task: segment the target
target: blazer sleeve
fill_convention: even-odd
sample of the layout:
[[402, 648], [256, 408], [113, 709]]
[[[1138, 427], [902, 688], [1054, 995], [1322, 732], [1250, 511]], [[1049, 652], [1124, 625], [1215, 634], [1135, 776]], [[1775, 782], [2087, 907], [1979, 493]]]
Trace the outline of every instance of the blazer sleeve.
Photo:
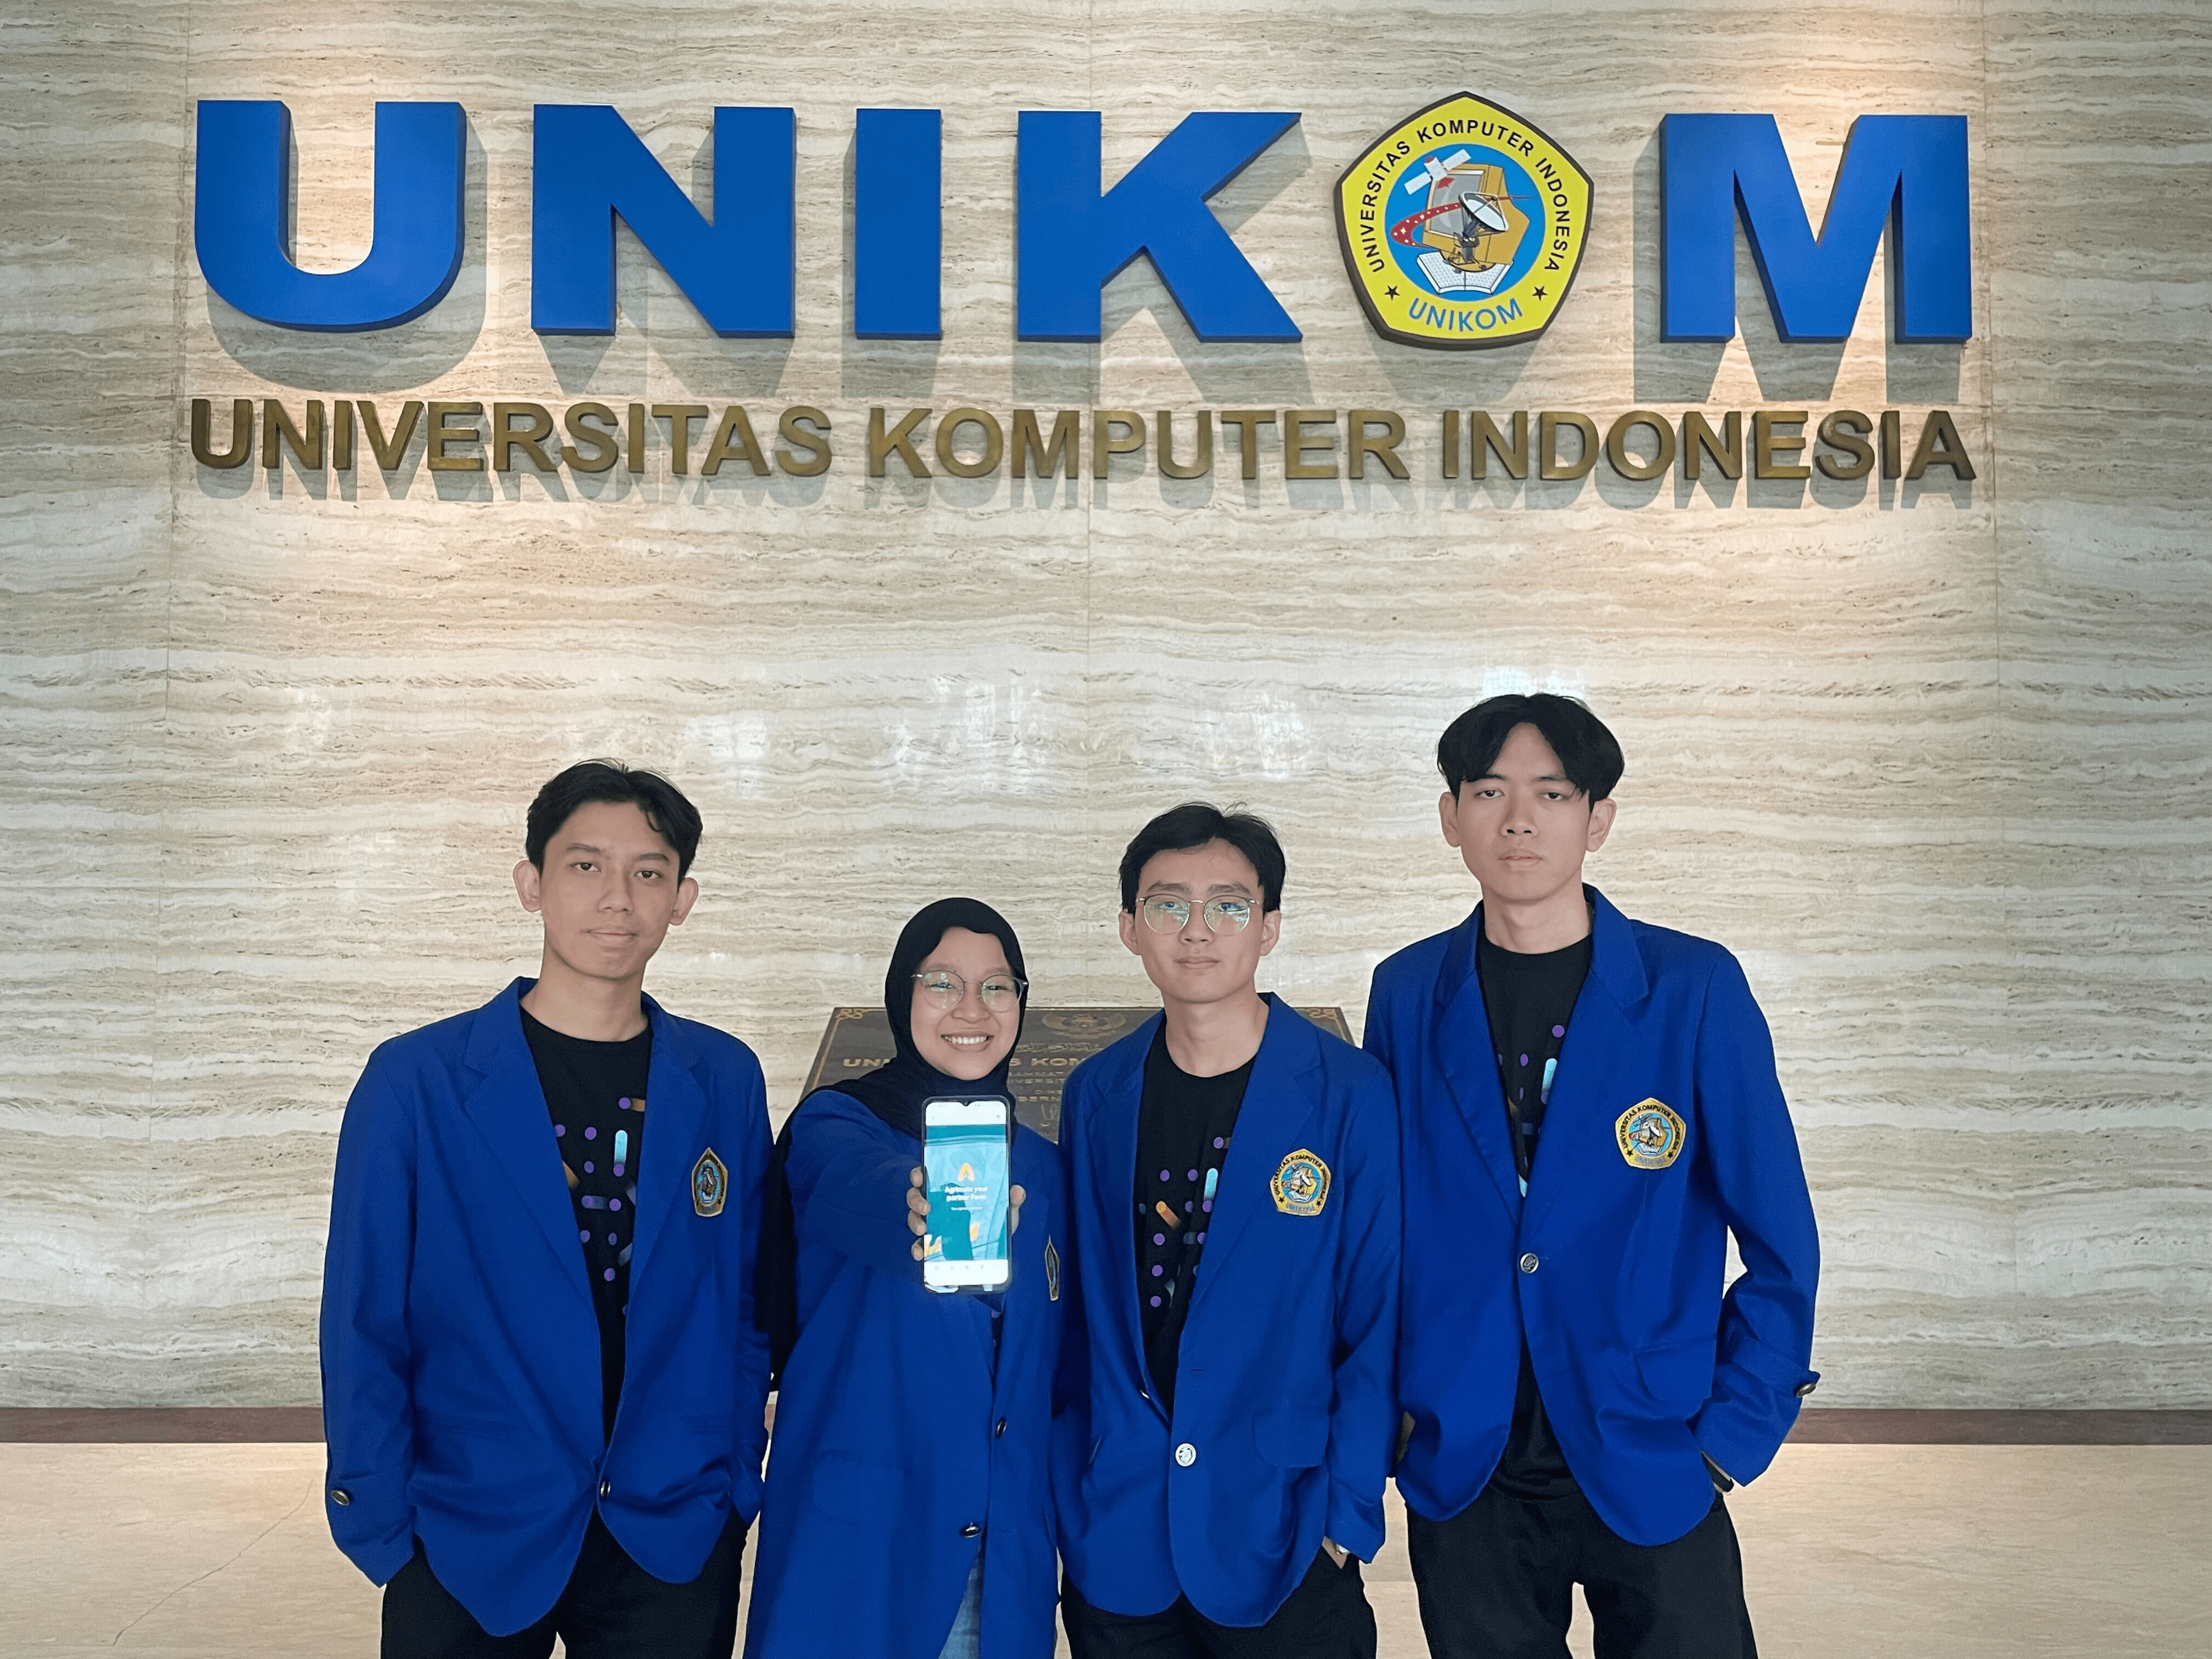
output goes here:
[[387, 1055], [374, 1054], [349, 1099], [340, 1130], [320, 1310], [319, 1354], [327, 1463], [325, 1499], [331, 1534], [339, 1549], [375, 1583], [384, 1584], [412, 1559], [415, 1517], [408, 1492], [413, 1466], [412, 1360], [407, 1306], [416, 1215], [416, 1125], [413, 1106], [397, 1086]]
[[1328, 1447], [1328, 1537], [1363, 1560], [1374, 1560], [1385, 1539], [1383, 1495], [1397, 1429], [1395, 1359], [1398, 1328], [1402, 1201], [1401, 1162], [1395, 1097], [1385, 1073], [1363, 1063], [1354, 1090], [1354, 1117], [1346, 1148], [1354, 1155], [1338, 1179], [1347, 1208], [1340, 1242], [1336, 1321], [1338, 1345]]
[[1802, 1396], [1819, 1378], [1809, 1367], [1819, 1261], [1817, 1227], [1794, 1129], [1777, 1074], [1771, 1032], [1735, 958], [1724, 955], [1710, 981], [1698, 1036], [1695, 1066], [1703, 1158], [1746, 1269], [1723, 1299], [1713, 1391], [1692, 1425], [1701, 1449], [1732, 1480], [1748, 1481], [1766, 1469], [1798, 1415]]
[[920, 1152], [886, 1144], [878, 1121], [856, 1103], [848, 1108], [825, 1097], [820, 1104], [803, 1103], [792, 1124], [792, 1139], [786, 1166], [799, 1242], [835, 1250], [870, 1268], [921, 1284], [923, 1267], [910, 1253], [916, 1238], [908, 1227], [905, 1198]]
[[[732, 1413], [738, 1468], [751, 1474], [738, 1492], [739, 1517], [749, 1524], [758, 1511], [758, 1478], [767, 1450], [766, 1405], [771, 1371], [770, 1344], [756, 1320], [753, 1301], [759, 1242], [759, 1227], [749, 1224], [741, 1231], [738, 1344], [738, 1402]], [[757, 1061], [747, 1052], [735, 1119], [743, 1126], [743, 1158], [733, 1182], [744, 1206], [739, 1215], [757, 1218], [763, 1213], [765, 1176], [772, 1150], [763, 1074]]]

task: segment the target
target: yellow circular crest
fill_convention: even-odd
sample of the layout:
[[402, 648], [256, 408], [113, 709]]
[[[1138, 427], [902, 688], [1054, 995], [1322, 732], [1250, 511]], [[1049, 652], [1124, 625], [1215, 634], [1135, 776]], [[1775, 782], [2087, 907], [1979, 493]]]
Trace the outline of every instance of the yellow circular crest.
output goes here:
[[1340, 176], [1335, 213], [1346, 269], [1372, 326], [1387, 338], [1431, 349], [1481, 349], [1527, 342], [1543, 333], [1566, 299], [1583, 254], [1590, 216], [1591, 180], [1571, 155], [1535, 125], [1499, 106], [1463, 92], [1425, 109], [1381, 136]]

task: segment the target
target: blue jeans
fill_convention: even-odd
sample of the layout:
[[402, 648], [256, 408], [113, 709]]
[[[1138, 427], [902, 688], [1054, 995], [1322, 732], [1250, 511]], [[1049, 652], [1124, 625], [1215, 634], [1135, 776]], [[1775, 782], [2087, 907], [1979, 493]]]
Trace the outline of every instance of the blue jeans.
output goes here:
[[981, 1659], [981, 1602], [982, 1569], [982, 1555], [981, 1547], [949, 1634], [940, 1653], [939, 1659]]

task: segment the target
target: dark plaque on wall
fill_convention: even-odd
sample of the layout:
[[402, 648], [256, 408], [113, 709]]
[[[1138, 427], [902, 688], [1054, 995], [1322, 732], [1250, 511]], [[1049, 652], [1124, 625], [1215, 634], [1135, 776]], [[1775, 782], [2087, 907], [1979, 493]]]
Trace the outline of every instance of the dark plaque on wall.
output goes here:
[[[1028, 1010], [1010, 1072], [1019, 1121], [1049, 1138], [1056, 1139], [1061, 1093], [1066, 1076], [1074, 1066], [1139, 1026], [1157, 1010], [1147, 1008], [1031, 1008]], [[840, 1007], [833, 1010], [801, 1096], [878, 1067], [892, 1056], [895, 1048], [884, 1012], [879, 1008]], [[1305, 1018], [1348, 1042], [1352, 1038], [1340, 1008], [1299, 1008]]]

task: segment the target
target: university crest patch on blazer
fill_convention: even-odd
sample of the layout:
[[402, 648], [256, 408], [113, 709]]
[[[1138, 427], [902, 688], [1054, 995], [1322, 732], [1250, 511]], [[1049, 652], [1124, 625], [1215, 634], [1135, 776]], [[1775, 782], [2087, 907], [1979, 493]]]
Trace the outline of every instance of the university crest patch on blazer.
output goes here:
[[708, 1148], [695, 1164], [690, 1179], [692, 1199], [696, 1213], [702, 1217], [714, 1217], [722, 1212], [727, 1194], [727, 1173], [726, 1166], [712, 1149]]
[[1320, 1215], [1328, 1195], [1331, 1176], [1328, 1164], [1310, 1150], [1300, 1149], [1285, 1157], [1270, 1183], [1274, 1205], [1280, 1212], [1304, 1217]]
[[1687, 1130], [1681, 1117], [1659, 1100], [1648, 1097], [1622, 1114], [1616, 1122], [1616, 1138], [1623, 1158], [1633, 1168], [1663, 1170], [1677, 1160], [1685, 1143]]

